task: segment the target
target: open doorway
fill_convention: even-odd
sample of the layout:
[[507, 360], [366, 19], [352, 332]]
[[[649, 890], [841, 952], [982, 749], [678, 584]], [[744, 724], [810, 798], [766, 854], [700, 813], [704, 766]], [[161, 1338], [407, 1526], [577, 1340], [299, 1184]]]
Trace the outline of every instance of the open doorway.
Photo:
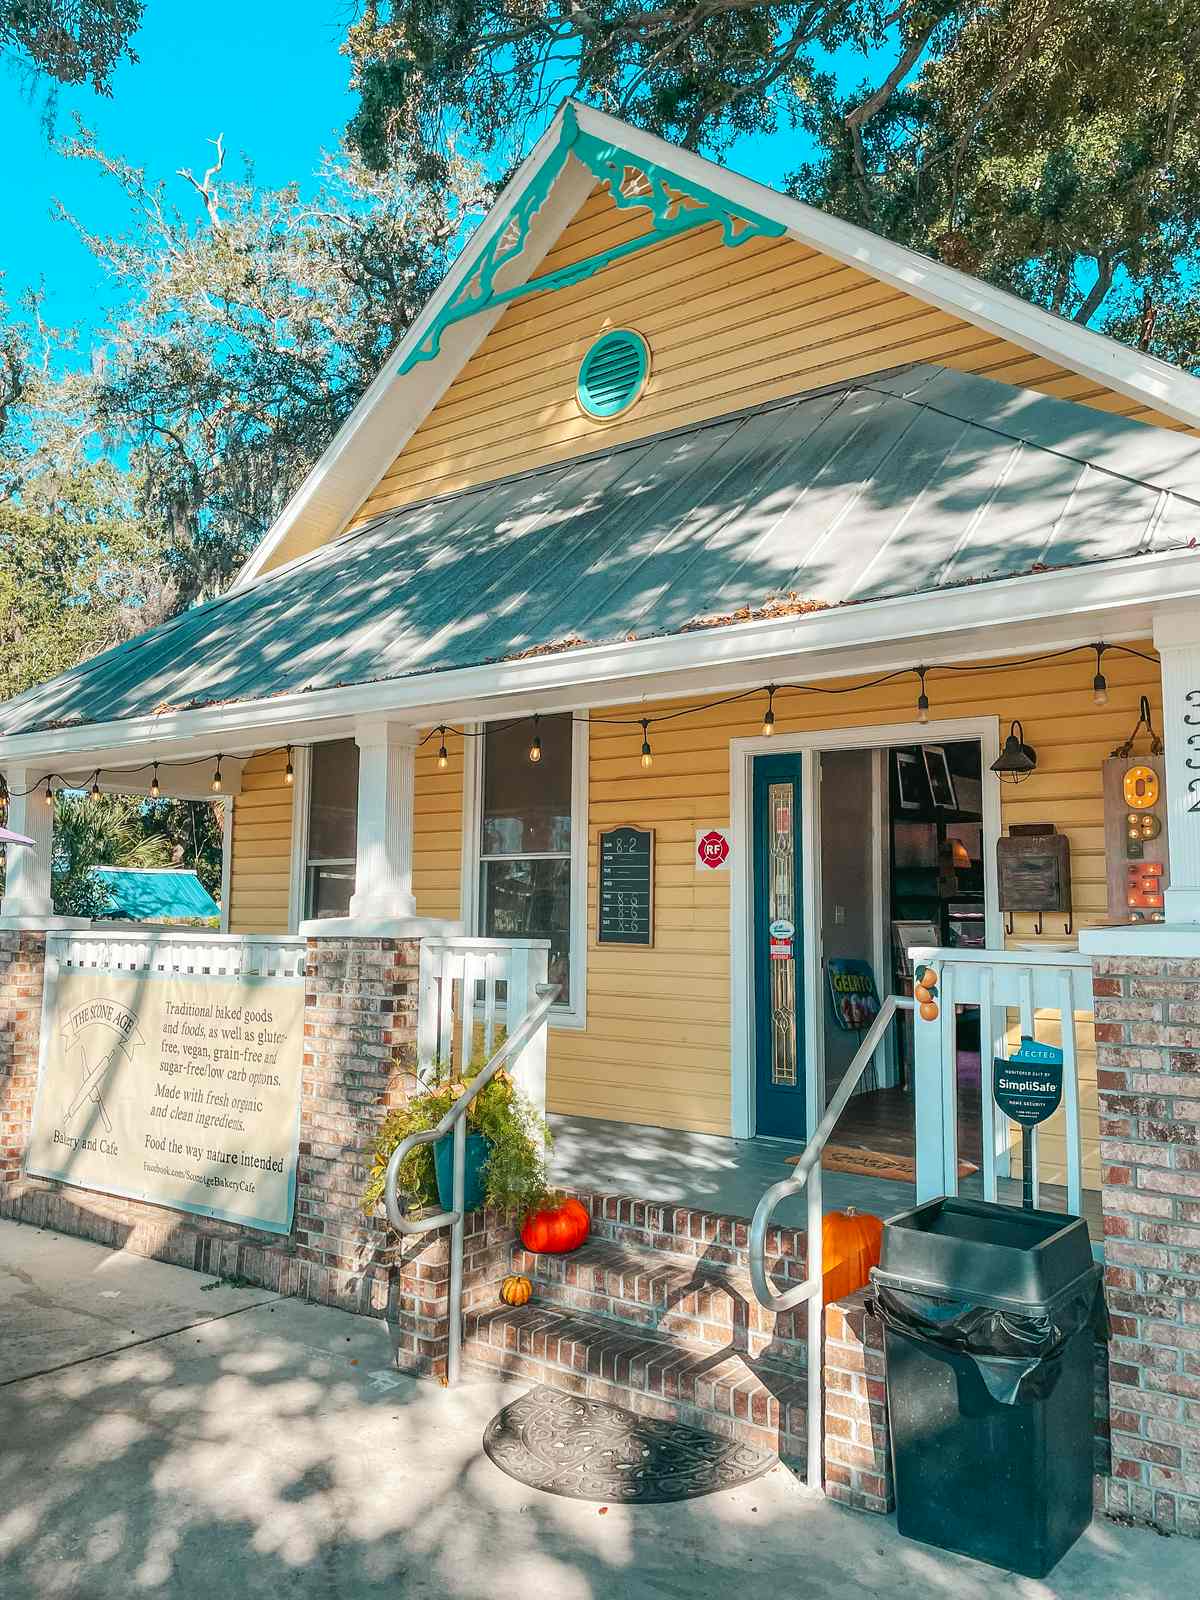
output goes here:
[[[911, 945], [983, 946], [986, 941], [982, 751], [977, 738], [863, 749], [843, 748], [819, 752], [815, 926], [822, 983], [817, 1058], [823, 1072], [823, 1103], [827, 1105], [846, 1073], [880, 1001], [889, 994], [912, 996], [915, 982], [906, 951]], [[864, 1152], [863, 1170], [906, 1172], [915, 1155], [911, 1028], [893, 1029], [838, 1123], [836, 1146]], [[961, 1014], [957, 1026], [959, 1154], [969, 1168], [979, 1165], [981, 1062], [977, 1012]]]

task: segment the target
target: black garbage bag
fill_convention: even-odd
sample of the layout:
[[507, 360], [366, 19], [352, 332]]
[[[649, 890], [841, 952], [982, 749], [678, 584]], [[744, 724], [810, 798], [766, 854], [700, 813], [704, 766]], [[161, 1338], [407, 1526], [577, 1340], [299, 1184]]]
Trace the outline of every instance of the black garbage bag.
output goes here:
[[1097, 1266], [1047, 1306], [1014, 1309], [898, 1288], [875, 1279], [870, 1309], [891, 1330], [942, 1349], [967, 1355], [973, 1362], [991, 1398], [1006, 1405], [1031, 1404], [1052, 1394], [1062, 1369], [1058, 1358], [1077, 1331], [1090, 1324], [1097, 1339], [1108, 1338], [1107, 1317], [1100, 1288], [1101, 1272]]

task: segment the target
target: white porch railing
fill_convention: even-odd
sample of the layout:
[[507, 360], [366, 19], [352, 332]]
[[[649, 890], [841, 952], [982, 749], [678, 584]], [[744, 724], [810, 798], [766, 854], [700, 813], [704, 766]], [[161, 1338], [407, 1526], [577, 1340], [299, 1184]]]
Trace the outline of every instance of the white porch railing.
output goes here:
[[[439, 1067], [463, 1072], [478, 1053], [487, 1061], [493, 1056], [500, 1027], [512, 1034], [540, 1003], [548, 972], [549, 941], [544, 939], [505, 939], [464, 937], [421, 941], [417, 1028], [418, 1073], [427, 1078]], [[514, 1068], [514, 1077], [526, 1097], [544, 1115], [546, 1096], [546, 1029], [542, 1029], [526, 1044]]]
[[93, 930], [49, 934], [47, 954], [60, 972], [103, 972], [132, 976], [203, 976], [273, 980], [295, 980], [304, 976], [306, 939], [298, 936], [258, 935], [226, 935], [164, 929], [160, 930]]
[[[1011, 1130], [992, 1097], [992, 1060], [1009, 1055], [1008, 1013], [1016, 1012], [1021, 1034], [1034, 1038], [1058, 1017], [1063, 1055], [1063, 1120], [1068, 1213], [1081, 1215], [1083, 1164], [1076, 1015], [1092, 1013], [1091, 961], [1077, 952], [984, 951], [927, 947], [910, 951], [915, 968], [927, 965], [937, 973], [937, 1017], [926, 1019], [915, 1011], [915, 1112], [917, 1201], [958, 1193], [958, 1082], [955, 1017], [958, 1006], [978, 1006], [980, 1017], [982, 1186], [986, 1200], [996, 1201], [999, 1178], [1009, 1176]], [[1040, 1175], [1036, 1128], [1032, 1143], [1034, 1205], [1039, 1203]]]

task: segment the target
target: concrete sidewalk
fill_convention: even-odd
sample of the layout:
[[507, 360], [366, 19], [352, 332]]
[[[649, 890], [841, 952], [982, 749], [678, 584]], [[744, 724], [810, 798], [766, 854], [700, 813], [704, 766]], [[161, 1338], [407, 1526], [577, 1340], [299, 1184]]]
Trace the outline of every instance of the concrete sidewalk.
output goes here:
[[495, 1469], [479, 1448], [484, 1423], [522, 1388], [473, 1378], [454, 1392], [396, 1374], [383, 1324], [251, 1290], [206, 1289], [193, 1273], [17, 1225], [0, 1222], [0, 1594], [7, 1600], [208, 1600], [268, 1596], [273, 1600], [431, 1600], [441, 1596], [501, 1600], [730, 1600], [796, 1600], [823, 1596], [1035, 1600], [1141, 1600], [1200, 1591], [1200, 1544], [1098, 1522], [1048, 1581], [1039, 1584], [905, 1542], [887, 1520], [857, 1516], [809, 1497], [782, 1466], [744, 1489], [677, 1505], [608, 1510], [527, 1490]]

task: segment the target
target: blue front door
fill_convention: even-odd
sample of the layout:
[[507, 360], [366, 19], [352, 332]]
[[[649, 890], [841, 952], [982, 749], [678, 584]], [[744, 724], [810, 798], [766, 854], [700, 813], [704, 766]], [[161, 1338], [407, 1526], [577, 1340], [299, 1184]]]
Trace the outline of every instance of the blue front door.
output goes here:
[[802, 757], [796, 753], [756, 757], [753, 784], [754, 852], [753, 937], [755, 988], [756, 1092], [755, 1132], [760, 1135], [804, 1139], [807, 1135], [801, 942], [802, 924], [800, 827]]

